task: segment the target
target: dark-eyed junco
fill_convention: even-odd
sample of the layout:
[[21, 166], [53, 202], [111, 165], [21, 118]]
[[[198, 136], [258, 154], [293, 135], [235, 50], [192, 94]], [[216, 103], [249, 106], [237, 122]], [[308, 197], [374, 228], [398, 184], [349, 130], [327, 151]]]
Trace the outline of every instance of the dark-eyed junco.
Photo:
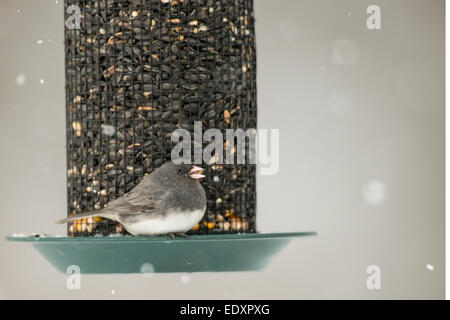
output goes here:
[[206, 207], [206, 195], [198, 179], [204, 178], [203, 169], [196, 166], [183, 164], [177, 165], [171, 162], [167, 162], [149, 175], [143, 178], [141, 182], [125, 195], [112, 201], [103, 209], [98, 211], [79, 214], [55, 222], [62, 223], [89, 217], [100, 217], [120, 222], [131, 235], [142, 235], [183, 234], [193, 228], [203, 217]]

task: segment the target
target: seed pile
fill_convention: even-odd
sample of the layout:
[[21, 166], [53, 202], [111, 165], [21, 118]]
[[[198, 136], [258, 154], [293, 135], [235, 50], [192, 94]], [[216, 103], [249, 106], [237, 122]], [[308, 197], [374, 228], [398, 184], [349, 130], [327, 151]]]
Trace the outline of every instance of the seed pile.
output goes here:
[[[65, 13], [70, 5], [79, 6], [81, 15], [79, 30], [65, 27], [67, 135], [68, 212], [71, 214], [101, 209], [110, 201], [129, 191], [147, 174], [171, 158], [171, 152], [175, 143], [171, 141], [171, 133], [179, 127], [194, 133], [194, 121], [202, 121], [203, 130], [215, 127], [225, 133], [226, 129], [240, 129], [256, 128], [256, 65], [253, 8], [253, 0], [87, 0], [81, 1], [65, 0]], [[232, 232], [255, 232], [255, 212], [256, 198], [254, 165], [229, 165], [216, 163], [217, 158], [214, 154], [208, 164], [204, 164], [207, 177], [203, 182], [208, 199], [207, 212], [203, 220], [191, 233]], [[113, 222], [95, 218], [76, 221], [68, 226], [69, 236], [118, 233], [124, 231]], [[233, 148], [228, 143], [224, 148]]]

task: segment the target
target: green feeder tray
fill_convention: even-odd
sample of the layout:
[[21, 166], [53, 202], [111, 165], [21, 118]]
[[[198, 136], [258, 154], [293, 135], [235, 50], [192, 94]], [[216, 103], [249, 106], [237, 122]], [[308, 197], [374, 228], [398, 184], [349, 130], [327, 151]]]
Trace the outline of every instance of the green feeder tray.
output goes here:
[[161, 273], [180, 272], [218, 272], [251, 271], [261, 270], [266, 267], [274, 256], [294, 238], [317, 235], [315, 232], [297, 232], [295, 233], [263, 233], [241, 234], [193, 235], [186, 238], [154, 237], [113, 236], [105, 237], [61, 237], [39, 236], [8, 236], [6, 240], [21, 242], [31, 242], [34, 248], [39, 252], [60, 272], [66, 273], [69, 266], [75, 265], [79, 267], [82, 274], [144, 273], [149, 272]]

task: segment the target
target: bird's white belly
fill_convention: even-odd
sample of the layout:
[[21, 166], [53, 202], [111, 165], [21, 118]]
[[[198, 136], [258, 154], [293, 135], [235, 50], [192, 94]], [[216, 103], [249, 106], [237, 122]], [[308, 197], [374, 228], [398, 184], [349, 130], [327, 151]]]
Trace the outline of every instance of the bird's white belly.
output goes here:
[[205, 209], [182, 213], [176, 212], [168, 214], [164, 217], [157, 217], [130, 224], [123, 224], [126, 230], [130, 233], [137, 236], [140, 235], [157, 235], [171, 233], [183, 233], [188, 231], [194, 227], [202, 218], [206, 208]]

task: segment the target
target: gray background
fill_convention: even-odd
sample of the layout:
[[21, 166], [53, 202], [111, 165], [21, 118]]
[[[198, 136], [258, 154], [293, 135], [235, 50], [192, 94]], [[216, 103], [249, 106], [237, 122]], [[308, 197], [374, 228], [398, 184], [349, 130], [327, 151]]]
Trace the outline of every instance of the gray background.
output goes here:
[[[294, 240], [263, 272], [212, 274], [156, 274], [148, 279], [140, 275], [83, 276], [80, 292], [66, 289], [66, 277], [53, 269], [30, 245], [4, 242], [4, 236], [17, 232], [39, 232], [65, 234], [65, 226], [57, 226], [52, 223], [66, 214], [65, 165], [65, 116], [62, 0], [15, 0], [1, 0], [0, 5], [0, 88], [1, 96], [0, 119], [0, 198], [0, 298], [211, 298], [215, 299], [260, 298], [444, 298], [444, 0], [413, 1], [255, 0], [255, 12], [257, 23], [259, 127], [280, 129], [280, 169], [278, 175], [258, 177], [258, 229], [265, 232], [318, 230], [319, 237]], [[379, 4], [381, 8], [382, 30], [368, 30], [366, 26], [366, 7], [371, 4]], [[368, 265], [378, 265], [381, 269], [381, 290], [367, 290], [366, 285]], [[27, 78], [23, 85], [16, 84], [19, 73]]]

